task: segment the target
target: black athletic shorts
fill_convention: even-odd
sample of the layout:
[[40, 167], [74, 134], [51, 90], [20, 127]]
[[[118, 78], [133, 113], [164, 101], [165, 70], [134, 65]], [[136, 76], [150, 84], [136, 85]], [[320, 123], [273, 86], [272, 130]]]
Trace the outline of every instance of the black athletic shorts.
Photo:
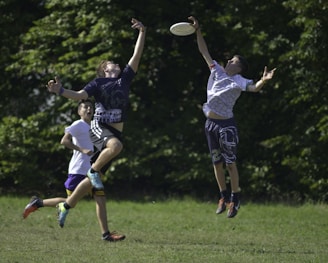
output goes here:
[[[95, 162], [99, 155], [101, 151], [105, 148], [107, 143], [109, 139], [113, 138], [117, 138], [118, 139], [122, 142], [122, 133], [114, 128], [110, 126], [107, 124], [92, 120], [91, 123], [90, 133], [90, 137], [94, 147], [94, 152], [92, 156], [91, 157], [91, 164]], [[111, 164], [111, 160], [100, 170], [103, 174], [107, 171]]]

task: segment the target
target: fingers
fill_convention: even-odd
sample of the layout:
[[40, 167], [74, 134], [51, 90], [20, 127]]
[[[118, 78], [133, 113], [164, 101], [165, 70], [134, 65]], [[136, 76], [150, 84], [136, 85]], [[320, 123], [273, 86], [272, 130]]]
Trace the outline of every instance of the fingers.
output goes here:
[[274, 73], [276, 69], [276, 68], [273, 69], [269, 71], [267, 70], [267, 66], [265, 66], [264, 69], [263, 76], [262, 74], [262, 79], [267, 80], [269, 80], [273, 78]]
[[61, 81], [59, 77], [55, 76], [55, 79], [56, 83], [61, 84]]
[[132, 18], [131, 21], [132, 25], [131, 27], [135, 29], [144, 30], [145, 27], [144, 26], [141, 22], [134, 18]]
[[197, 20], [192, 16], [189, 16], [188, 19], [194, 22]]
[[50, 80], [50, 82], [49, 80], [46, 86], [49, 92], [50, 90], [51, 92], [51, 88], [55, 83], [55, 81], [54, 80]]
[[59, 77], [55, 76], [55, 80], [52, 80], [48, 81], [48, 86], [50, 87], [55, 84], [57, 84], [61, 85], [61, 81]]
[[277, 68], [275, 68], [268, 72], [267, 70], [267, 66], [265, 66], [264, 69], [264, 74], [268, 73], [272, 73], [273, 74]]
[[269, 71], [267, 71], [267, 67], [265, 67], [263, 75], [266, 76], [270, 77], [271, 78], [272, 78], [276, 69], [276, 68], [273, 69]]
[[191, 25], [197, 30], [199, 28], [199, 24], [197, 20], [194, 18], [196, 17], [190, 16], [187, 18], [192, 21]]
[[265, 66], [264, 69], [264, 73], [262, 74], [266, 75], [267, 71], [267, 66]]
[[53, 79], [48, 81], [48, 82], [46, 86], [49, 92], [55, 93], [59, 93], [58, 92], [61, 86], [61, 82], [59, 77], [55, 76], [54, 81]]

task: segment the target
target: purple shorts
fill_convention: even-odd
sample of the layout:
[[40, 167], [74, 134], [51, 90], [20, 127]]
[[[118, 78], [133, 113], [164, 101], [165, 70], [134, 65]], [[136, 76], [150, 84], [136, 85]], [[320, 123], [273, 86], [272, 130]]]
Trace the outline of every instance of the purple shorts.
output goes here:
[[205, 132], [211, 157], [212, 159], [212, 163], [215, 164], [222, 162], [228, 163], [232, 163], [236, 161], [237, 145], [239, 141], [238, 133], [234, 118], [229, 118], [231, 119], [223, 120], [211, 119], [207, 119], [205, 125]]
[[[68, 174], [68, 177], [64, 184], [66, 189], [67, 194], [69, 197], [81, 181], [83, 181], [86, 177], [86, 175], [76, 174]], [[92, 189], [88, 194], [91, 196], [105, 196], [105, 194], [104, 190], [100, 190]]]
[[80, 182], [86, 178], [86, 175], [76, 174], [68, 174], [68, 177], [64, 184], [65, 188], [71, 191], [74, 191], [76, 187], [77, 187]]

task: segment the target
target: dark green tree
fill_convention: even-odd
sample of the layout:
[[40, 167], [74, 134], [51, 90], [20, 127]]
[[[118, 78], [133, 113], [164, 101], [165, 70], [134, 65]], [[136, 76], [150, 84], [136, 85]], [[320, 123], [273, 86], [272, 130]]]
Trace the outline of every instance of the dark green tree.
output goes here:
[[[111, 169], [106, 175], [107, 184], [115, 183], [115, 188], [130, 192], [195, 194], [204, 197], [215, 195], [217, 191], [203, 129], [205, 119], [201, 110], [202, 103], [206, 100], [206, 84], [209, 72], [198, 51], [195, 36], [179, 37], [171, 35], [168, 29], [174, 22], [185, 21], [190, 14], [196, 16], [199, 20], [211, 54], [218, 62], [223, 63], [234, 54], [238, 53], [248, 58], [251, 68], [247, 76], [255, 80], [261, 77], [264, 66], [278, 67], [275, 78], [265, 86], [261, 94], [243, 94], [234, 109], [240, 132], [240, 139], [238, 164], [241, 176], [241, 185], [246, 197], [255, 199], [280, 197], [307, 198], [326, 201], [327, 185], [327, 158], [324, 153], [327, 145], [327, 78], [324, 71], [327, 55], [325, 27], [327, 29], [326, 4], [315, 1], [272, 1], [264, 3], [253, 0], [224, 2], [216, 0], [173, 1], [126, 1], [88, 0], [68, 1], [51, 0], [41, 2], [33, 15], [33, 24], [14, 14], [17, 23], [26, 25], [13, 40], [16, 44], [12, 47], [6, 42], [2, 42], [2, 50], [8, 50], [8, 55], [2, 58], [5, 71], [5, 84], [0, 85], [0, 92], [5, 95], [2, 117], [0, 124], [1, 150], [0, 180], [9, 181], [20, 187], [29, 186], [43, 175], [39, 189], [50, 182], [64, 180], [69, 154], [58, 143], [64, 127], [75, 118], [75, 102], [49, 94], [45, 87], [47, 81], [56, 75], [60, 77], [65, 87], [78, 90], [95, 77], [95, 68], [102, 59], [111, 59], [124, 66], [132, 54], [137, 33], [130, 28], [130, 18], [135, 17], [148, 26], [145, 49], [140, 68], [131, 88], [131, 100], [129, 117], [124, 130], [124, 151], [115, 161]], [[2, 36], [10, 35], [10, 30], [8, 21]], [[12, 5], [5, 5], [11, 11]]]

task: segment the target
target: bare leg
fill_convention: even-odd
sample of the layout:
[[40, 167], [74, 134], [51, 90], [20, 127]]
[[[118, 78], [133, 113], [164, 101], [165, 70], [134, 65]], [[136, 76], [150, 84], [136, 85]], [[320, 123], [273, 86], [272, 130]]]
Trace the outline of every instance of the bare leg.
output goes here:
[[66, 199], [66, 203], [72, 208], [74, 208], [80, 199], [81, 199], [87, 194], [91, 191], [92, 187], [89, 178], [86, 177], [83, 181], [81, 181], [70, 196]]
[[106, 201], [106, 197], [104, 196], [96, 196], [95, 194], [94, 198], [96, 202], [96, 211], [99, 224], [100, 228], [102, 232], [101, 233], [103, 234], [109, 231], [108, 227], [107, 218]]
[[[122, 151], [123, 146], [121, 142], [116, 138], [113, 138], [107, 141], [106, 148], [102, 150], [99, 156], [96, 161], [92, 164], [92, 168], [96, 171], [100, 172], [102, 168], [116, 156]], [[101, 196], [95, 195], [94, 198], [96, 202], [96, 211], [99, 224], [102, 234], [109, 232], [107, 220], [106, 196]]]
[[213, 165], [214, 169], [215, 176], [219, 187], [220, 191], [221, 192], [225, 190], [226, 190], [226, 184], [224, 171], [223, 167], [223, 163], [221, 162]]
[[60, 197], [55, 197], [57, 198], [44, 199], [43, 202], [43, 206], [46, 207], [56, 207], [57, 204], [61, 202], [65, 202], [66, 200], [66, 198]]
[[227, 167], [231, 180], [231, 189], [232, 193], [236, 193], [240, 191], [239, 184], [239, 175], [237, 167], [235, 161], [234, 163], [228, 164], [227, 163]]
[[109, 140], [108, 141], [105, 149], [102, 150], [99, 156], [95, 162], [95, 163], [92, 164], [92, 168], [96, 171], [100, 171], [102, 167], [103, 167], [116, 156], [120, 153], [123, 147], [122, 143], [116, 138], [113, 138]]

